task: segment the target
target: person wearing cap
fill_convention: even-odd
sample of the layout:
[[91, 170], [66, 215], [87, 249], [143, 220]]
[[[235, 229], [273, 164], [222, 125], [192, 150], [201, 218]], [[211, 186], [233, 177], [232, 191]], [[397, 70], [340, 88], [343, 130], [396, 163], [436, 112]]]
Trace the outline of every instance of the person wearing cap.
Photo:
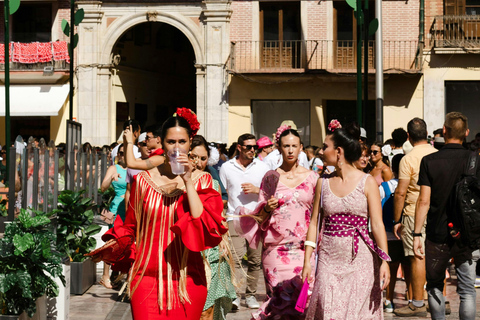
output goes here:
[[361, 142], [365, 143], [366, 145], [367, 139], [367, 135], [366, 131], [362, 126], [360, 129], [360, 138]]
[[[130, 142], [127, 144], [126, 161], [129, 168], [141, 170], [148, 170], [152, 169], [161, 165], [165, 162], [165, 157], [164, 152], [161, 146], [161, 126], [152, 126], [147, 129], [145, 139], [145, 143], [149, 152], [149, 156], [145, 159], [135, 159], [130, 151], [128, 151], [128, 144], [134, 144]], [[131, 128], [127, 128], [124, 132], [124, 137], [125, 141], [130, 141], [134, 140], [135, 136]]]
[[257, 152], [257, 157], [258, 159], [263, 161], [264, 158], [273, 151], [273, 143], [269, 138], [265, 136], [257, 140], [258, 151]]
[[[142, 132], [138, 138], [138, 142], [137, 146], [140, 152], [141, 156], [140, 160], [143, 160], [148, 159], [150, 154], [147, 143], [147, 138], [148, 134], [151, 134], [151, 132]], [[129, 201], [131, 185], [131, 184], [135, 178], [133, 177], [144, 170], [135, 169], [131, 168], [127, 168], [127, 173], [126, 177], [127, 187], [125, 195], [125, 210], [127, 210]]]
[[[135, 139], [136, 140], [137, 140], [141, 132], [141, 128], [139, 122], [133, 119], [131, 119], [124, 122], [123, 127], [124, 130], [129, 127], [131, 126], [133, 129], [133, 135]], [[120, 146], [120, 144], [118, 144], [112, 149], [111, 154], [112, 164], [115, 164], [115, 159], [117, 155], [118, 150]], [[134, 157], [136, 158], [140, 158], [141, 156], [137, 146], [135, 144], [133, 147]], [[124, 158], [124, 162], [126, 160], [125, 156]], [[126, 145], [125, 148], [126, 150]]]
[[[278, 141], [276, 141], [277, 148], [271, 152], [265, 157], [263, 161], [268, 165], [271, 170], [275, 170], [281, 166], [283, 162], [283, 158], [278, 149]], [[307, 156], [302, 149], [298, 157], [299, 165], [300, 165], [310, 170], [309, 162]], [[292, 120], [284, 120], [281, 124], [277, 131], [278, 132], [282, 127], [286, 126], [292, 129], [297, 130], [297, 126], [295, 124]], [[277, 139], [278, 137], [274, 138]]]

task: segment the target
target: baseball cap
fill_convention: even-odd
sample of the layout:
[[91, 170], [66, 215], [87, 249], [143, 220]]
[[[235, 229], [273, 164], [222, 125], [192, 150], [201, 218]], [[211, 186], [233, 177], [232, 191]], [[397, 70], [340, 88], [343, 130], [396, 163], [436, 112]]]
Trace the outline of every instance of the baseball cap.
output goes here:
[[360, 137], [366, 139], [367, 139], [367, 135], [366, 131], [362, 126], [360, 129]]
[[146, 132], [142, 132], [144, 133], [141, 133], [138, 139], [138, 143], [145, 142], [147, 133]]

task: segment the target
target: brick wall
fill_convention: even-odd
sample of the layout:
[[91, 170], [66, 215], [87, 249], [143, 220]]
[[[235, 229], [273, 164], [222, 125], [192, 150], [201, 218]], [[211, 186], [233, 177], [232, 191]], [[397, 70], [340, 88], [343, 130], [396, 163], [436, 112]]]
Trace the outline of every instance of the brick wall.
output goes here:
[[230, 41], [247, 41], [252, 40], [252, 1], [232, 1], [231, 7], [233, 11], [230, 22]]
[[410, 0], [406, 1], [383, 1], [382, 7], [383, 19], [383, 40], [414, 40], [418, 39], [419, 29], [419, 0]]
[[[414, 40], [418, 39], [419, 22], [419, 0], [395, 1], [383, 1], [383, 35], [385, 40]], [[332, 0], [323, 1], [315, 0], [305, 0], [306, 2], [307, 28], [304, 32], [307, 40], [323, 40], [327, 38], [327, 29], [334, 27], [327, 24], [327, 7], [332, 5]], [[252, 1], [246, 0], [232, 1], [232, 14], [230, 28], [230, 37], [232, 41], [251, 40], [252, 36]], [[438, 6], [439, 0], [426, 0], [426, 6]]]
[[327, 17], [327, 1], [309, 0], [306, 5], [307, 19], [307, 25], [306, 40], [310, 40], [327, 39], [327, 23], [326, 25]]
[[430, 30], [434, 21], [434, 17], [438, 15], [443, 15], [444, 13], [444, 5], [442, 0], [425, 0], [425, 37], [426, 43], [428, 46], [430, 35], [429, 37], [430, 31]]

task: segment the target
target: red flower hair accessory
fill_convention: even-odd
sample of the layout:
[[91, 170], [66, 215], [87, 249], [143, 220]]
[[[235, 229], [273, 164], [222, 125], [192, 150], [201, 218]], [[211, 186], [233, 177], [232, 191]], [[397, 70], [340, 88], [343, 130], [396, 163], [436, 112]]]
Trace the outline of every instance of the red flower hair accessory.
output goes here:
[[282, 125], [277, 129], [276, 136], [276, 141], [278, 144], [280, 136], [285, 130], [291, 129], [291, 126], [287, 125]]
[[187, 108], [177, 108], [176, 113], [172, 116], [176, 116], [184, 118], [189, 124], [191, 129], [191, 136], [189, 137], [193, 138], [197, 133], [200, 127], [200, 123], [199, 123], [196, 115], [191, 109]]
[[333, 132], [337, 129], [343, 128], [342, 127], [342, 126], [338, 120], [336, 119], [332, 119], [328, 126], [328, 130], [331, 132]]

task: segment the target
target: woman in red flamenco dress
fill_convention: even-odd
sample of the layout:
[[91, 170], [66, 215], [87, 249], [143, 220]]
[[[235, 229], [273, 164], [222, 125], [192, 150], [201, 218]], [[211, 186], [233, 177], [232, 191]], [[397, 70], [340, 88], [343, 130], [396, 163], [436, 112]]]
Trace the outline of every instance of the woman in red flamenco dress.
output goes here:
[[[178, 175], [173, 174], [167, 157], [166, 162], [158, 167], [139, 173], [132, 184], [130, 202], [127, 210], [125, 223], [121, 227], [112, 229], [102, 237], [104, 241], [131, 237], [135, 244], [121, 249], [126, 251], [121, 260], [115, 263], [124, 265], [124, 270], [131, 266], [128, 279], [133, 319], [139, 320], [150, 319], [199, 319], [207, 296], [207, 286], [203, 259], [200, 252], [218, 245], [227, 229], [223, 224], [222, 212], [223, 206], [220, 194], [213, 189], [212, 177], [206, 172], [194, 171], [186, 153], [176, 158], [185, 168], [184, 174]], [[163, 125], [161, 134], [163, 149], [166, 153], [174, 148], [179, 148], [188, 152], [191, 140], [198, 129], [198, 122], [194, 113], [187, 109], [179, 109], [174, 117], [169, 118]], [[131, 130], [126, 129], [127, 153], [133, 151]], [[102, 259], [102, 251], [93, 257], [95, 262]]]

